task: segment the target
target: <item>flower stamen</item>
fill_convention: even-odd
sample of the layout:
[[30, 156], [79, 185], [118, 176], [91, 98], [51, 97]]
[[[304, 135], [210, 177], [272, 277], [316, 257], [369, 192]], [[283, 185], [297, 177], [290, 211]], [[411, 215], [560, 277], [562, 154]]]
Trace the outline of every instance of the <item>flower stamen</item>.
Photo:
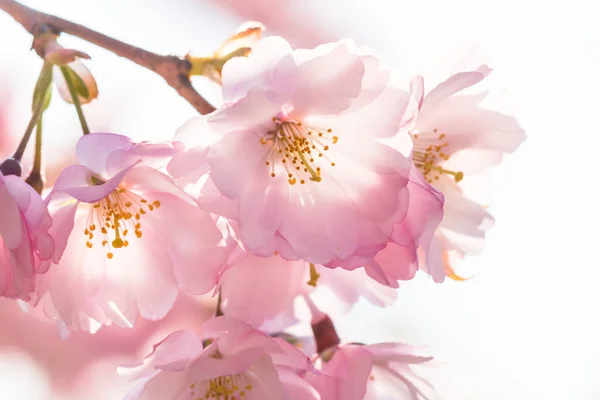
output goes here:
[[316, 287], [317, 285], [318, 279], [320, 278], [320, 274], [318, 273], [314, 264], [310, 262], [310, 277], [309, 281], [307, 281], [308, 286]]
[[308, 180], [315, 182], [321, 182], [321, 168], [315, 164], [315, 159], [322, 158], [328, 159], [332, 167], [336, 164], [330, 160], [325, 153], [329, 151], [332, 145], [338, 143], [339, 137], [330, 135], [332, 129], [323, 130], [307, 126], [300, 121], [290, 120], [282, 120], [274, 116], [273, 120], [276, 124], [276, 129], [268, 132], [266, 136], [260, 138], [261, 145], [271, 144], [271, 148], [266, 157], [265, 165], [271, 168], [271, 178], [276, 176], [275, 168], [278, 159], [288, 175], [288, 182], [291, 186], [297, 183], [304, 184]]
[[94, 231], [100, 226], [101, 239], [101, 246], [107, 249], [106, 257], [111, 260], [114, 256], [112, 249], [120, 249], [129, 245], [128, 241], [124, 239], [132, 229], [138, 239], [142, 237], [141, 223], [139, 221], [142, 215], [147, 213], [144, 207], [147, 207], [149, 211], [157, 210], [160, 206], [160, 201], [149, 202], [133, 193], [129, 192], [124, 188], [120, 187], [109, 194], [98, 202], [93, 204], [88, 215], [88, 220], [84, 233], [87, 237], [86, 246], [89, 248], [93, 248]]
[[241, 374], [239, 375], [232, 375], [222, 376], [199, 382], [196, 382], [189, 385], [189, 393], [193, 399], [198, 400], [212, 399], [235, 400], [243, 400], [246, 395], [253, 389], [253, 385], [249, 383], [248, 379]]
[[430, 183], [437, 181], [442, 174], [451, 175], [457, 183], [463, 179], [464, 175], [462, 171], [453, 171], [442, 167], [440, 164], [449, 159], [449, 155], [442, 151], [449, 146], [449, 142], [444, 140], [447, 135], [443, 133], [438, 135], [437, 129], [434, 129], [432, 134], [425, 133], [411, 134], [414, 146], [412, 156], [413, 163], [420, 171], [426, 180]]

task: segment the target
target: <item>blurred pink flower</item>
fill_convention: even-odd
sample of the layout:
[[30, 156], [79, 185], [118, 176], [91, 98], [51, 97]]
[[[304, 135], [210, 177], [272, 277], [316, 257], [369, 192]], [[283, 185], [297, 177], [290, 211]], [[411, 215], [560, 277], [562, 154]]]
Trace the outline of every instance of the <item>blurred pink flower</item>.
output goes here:
[[[310, 360], [296, 348], [281, 339], [274, 339], [231, 317], [216, 317], [205, 322], [201, 328], [200, 335], [188, 330], [174, 332], [161, 342], [154, 346], [153, 352], [140, 364], [120, 368], [122, 374], [141, 380], [126, 397], [127, 400], [155, 400], [214, 398], [258, 400], [269, 399], [318, 399], [314, 389], [297, 374], [312, 370]], [[295, 397], [296, 393], [303, 393], [304, 397]]]
[[[208, 0], [216, 6], [230, 10], [240, 18], [244, 20], [254, 20], [263, 22], [271, 32], [284, 37], [295, 46], [302, 47], [314, 47], [321, 43], [332, 41], [337, 39], [329, 24], [318, 22], [320, 15], [315, 15], [315, 10], [307, 3], [288, 0], [255, 0], [248, 2], [233, 0]], [[313, 20], [314, 16], [314, 23], [307, 29], [306, 20]], [[297, 18], [300, 14], [304, 18]]]
[[223, 243], [223, 236], [209, 214], [199, 209], [190, 197], [178, 188], [170, 178], [149, 165], [167, 164], [165, 160], [177, 150], [172, 144], [133, 143], [129, 138], [119, 135], [98, 133], [84, 136], [78, 141], [77, 154], [83, 165], [74, 165], [64, 170], [47, 199], [54, 223], [51, 229], [57, 249], [52, 261], [56, 265], [42, 282], [48, 292], [44, 300], [45, 311], [53, 318], [62, 320], [70, 329], [94, 332], [102, 325], [114, 324], [125, 327], [133, 327], [139, 315], [146, 319], [154, 320], [163, 318], [173, 305], [180, 285], [191, 292], [198, 294], [206, 293], [215, 287], [218, 275], [228, 256], [228, 245]]
[[45, 399], [66, 399], [115, 400], [115, 392], [124, 395], [130, 387], [126, 379], [117, 374], [115, 366], [136, 358], [146, 353], [148, 347], [175, 330], [184, 329], [198, 329], [203, 322], [214, 315], [214, 304], [201, 304], [195, 296], [182, 293], [178, 298], [173, 309], [165, 318], [158, 321], [140, 320], [133, 329], [122, 329], [116, 326], [106, 327], [94, 335], [90, 335], [86, 332], [71, 332], [65, 337], [59, 334], [56, 324], [43, 316], [40, 310], [35, 309], [25, 313], [17, 302], [0, 299], [0, 318], [3, 322], [3, 326], [0, 330], [0, 360], [7, 353], [17, 352], [28, 356], [35, 361], [42, 370], [42, 376], [47, 377], [54, 396]]
[[[318, 264], [326, 264], [335, 259], [346, 260], [366, 246], [372, 248], [383, 247], [392, 233], [393, 225], [404, 217], [407, 209], [409, 161], [399, 153], [377, 140], [395, 135], [404, 123], [405, 115], [411, 115], [411, 95], [390, 85], [390, 72], [376, 57], [356, 48], [352, 42], [346, 41], [323, 45], [311, 50], [293, 50], [281, 37], [270, 37], [262, 40], [248, 58], [233, 58], [223, 68], [223, 91], [225, 106], [203, 119], [187, 124], [180, 137], [207, 136], [201, 146], [188, 142], [189, 152], [199, 159], [192, 165], [182, 161], [168, 169], [177, 178], [193, 176], [196, 180], [209, 169], [210, 176], [206, 182], [229, 200], [227, 216], [239, 223], [241, 239], [248, 251], [261, 256], [270, 256], [277, 252], [287, 259], [301, 259]], [[209, 211], [221, 213], [200, 201]], [[221, 207], [225, 202], [216, 201], [211, 204]]]
[[15, 298], [34, 302], [38, 300], [35, 294], [37, 275], [46, 272], [47, 268], [40, 265], [39, 260], [49, 260], [54, 252], [54, 242], [48, 232], [53, 223], [46, 206], [38, 193], [19, 177], [12, 175], [6, 176], [0, 173], [0, 209], [2, 213], [0, 219], [0, 296]]
[[396, 343], [381, 343], [372, 345], [348, 344], [326, 350], [322, 353], [315, 363], [320, 371], [321, 375], [310, 375], [306, 378], [320, 392], [322, 399], [335, 400], [376, 400], [383, 399], [406, 400], [428, 400], [428, 396], [423, 390], [432, 391], [431, 385], [413, 373], [411, 366], [430, 362], [432, 357], [423, 357], [415, 355], [411, 347]]
[[480, 107], [480, 103], [488, 93], [463, 94], [459, 92], [481, 82], [491, 70], [483, 64], [477, 70], [455, 74], [423, 96], [423, 81], [420, 77], [413, 80], [420, 108], [416, 125], [410, 132], [414, 145], [412, 153], [413, 161], [428, 182], [445, 194], [444, 217], [427, 253], [421, 255], [426, 262], [421, 265], [439, 283], [447, 276], [460, 280], [448, 262], [451, 255], [460, 257], [479, 251], [485, 238], [485, 231], [491, 227], [494, 218], [481, 206], [463, 196], [458, 184], [466, 174], [476, 172], [486, 167], [500, 162], [504, 153], [514, 152], [525, 139], [525, 134], [515, 118]]
[[261, 327], [266, 330], [275, 331], [284, 329], [301, 319], [296, 308], [300, 304], [308, 302], [313, 303], [320, 310], [334, 316], [343, 316], [362, 297], [374, 304], [381, 307], [389, 305], [396, 299], [396, 291], [380, 284], [369, 278], [363, 269], [350, 271], [339, 268], [335, 269], [311, 265], [304, 261], [288, 261], [278, 256], [262, 257], [246, 254], [241, 261], [226, 270], [218, 281], [222, 299], [221, 308], [225, 314], [241, 320], [255, 327]]

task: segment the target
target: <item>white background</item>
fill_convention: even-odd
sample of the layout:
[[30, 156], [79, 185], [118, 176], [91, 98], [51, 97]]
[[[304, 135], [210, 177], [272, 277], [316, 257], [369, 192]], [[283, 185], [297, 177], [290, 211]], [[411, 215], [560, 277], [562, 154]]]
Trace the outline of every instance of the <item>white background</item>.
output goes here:
[[[314, 0], [294, 3], [293, 26], [317, 37], [320, 30], [324, 37], [353, 37], [357, 42], [374, 47], [391, 66], [413, 73], [424, 73], [439, 79], [451, 71], [460, 50], [476, 44], [494, 70], [493, 77], [505, 111], [515, 114], [528, 133], [528, 141], [499, 167], [466, 183], [477, 198], [486, 203], [497, 220], [482, 254], [468, 259], [460, 266], [474, 275], [470, 281], [437, 285], [424, 276], [401, 285], [398, 304], [385, 311], [361, 304], [338, 326], [343, 337], [362, 342], [392, 340], [424, 344], [438, 363], [426, 373], [438, 387], [441, 398], [449, 400], [591, 400], [600, 399], [600, 373], [597, 360], [600, 355], [600, 295], [597, 288], [600, 278], [597, 194], [600, 123], [600, 31], [597, 26], [600, 10], [594, 1], [474, 0], [337, 0], [325, 2]], [[27, 4], [80, 22], [111, 35], [158, 52], [185, 54], [188, 50], [211, 51], [241, 20], [201, 1], [111, 0], [102, 1], [38, 0]], [[89, 64], [99, 81], [101, 98], [87, 110], [93, 128], [123, 132], [137, 139], [166, 138], [194, 112], [154, 75], [78, 40], [63, 40], [93, 55]], [[1, 325], [15, 322], [0, 319], [0, 399], [75, 399], [106, 400], [118, 398], [125, 385], [116, 383], [104, 393], [100, 382], [110, 382], [112, 367], [105, 363], [81, 386], [94, 389], [74, 394], [54, 388], [58, 394], [50, 395], [52, 384], [41, 368], [61, 358], [60, 354], [41, 360], [37, 351], [26, 353], [10, 344], [17, 334]], [[40, 63], [34, 54], [28, 52], [30, 37], [8, 17], [0, 14], [0, 103], [9, 114], [10, 130], [17, 138], [27, 122], [30, 97]], [[80, 130], [73, 110], [55, 100], [47, 116], [46, 133], [55, 135], [45, 147], [56, 154], [70, 155]], [[272, 1], [266, 13], [272, 20], [290, 15]], [[46, 163], [52, 168], [53, 156], [46, 156]], [[11, 148], [0, 149], [0, 156], [10, 153]], [[259, 0], [256, 8], [268, 2]]]

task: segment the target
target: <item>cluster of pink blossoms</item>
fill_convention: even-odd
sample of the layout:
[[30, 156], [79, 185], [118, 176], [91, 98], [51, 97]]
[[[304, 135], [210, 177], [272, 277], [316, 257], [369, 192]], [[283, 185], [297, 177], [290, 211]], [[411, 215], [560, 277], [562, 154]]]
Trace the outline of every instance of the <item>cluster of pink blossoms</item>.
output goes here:
[[[284, 38], [268, 37], [257, 43], [249, 57], [231, 57], [219, 72], [224, 102], [216, 111], [186, 123], [170, 143], [136, 143], [118, 134], [92, 133], [81, 138], [76, 148], [80, 163], [66, 168], [44, 200], [19, 177], [0, 175], [0, 295], [27, 301], [68, 330], [94, 333], [105, 326], [133, 327], [139, 319], [160, 320], [172, 309], [180, 290], [219, 297], [218, 316], [205, 322], [200, 331], [176, 331], [164, 339], [141, 364], [121, 369], [138, 382], [126, 399], [305, 399], [338, 400], [385, 399], [427, 399], [432, 388], [412, 371], [412, 366], [429, 362], [407, 345], [341, 343], [329, 318], [349, 309], [361, 297], [380, 307], [393, 303], [400, 281], [411, 280], [421, 269], [439, 283], [447, 277], [459, 279], [449, 260], [477, 251], [493, 218], [483, 207], [463, 196], [458, 183], [477, 168], [501, 160], [502, 154], [514, 151], [525, 137], [515, 119], [479, 106], [486, 93], [462, 94], [464, 90], [481, 82], [491, 70], [485, 66], [454, 75], [425, 94], [423, 79], [418, 76], [405, 89], [396, 83], [390, 70], [373, 53], [346, 40], [309, 49], [292, 50]], [[284, 329], [306, 321], [307, 310], [315, 336], [314, 345], [300, 348], [285, 340]], [[411, 138], [412, 150], [401, 149], [392, 138]]]

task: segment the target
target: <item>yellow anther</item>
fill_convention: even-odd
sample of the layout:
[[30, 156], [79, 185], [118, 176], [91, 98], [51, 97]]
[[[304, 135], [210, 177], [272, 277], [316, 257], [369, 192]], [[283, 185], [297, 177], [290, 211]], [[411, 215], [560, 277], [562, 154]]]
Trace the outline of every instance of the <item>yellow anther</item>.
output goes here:
[[307, 284], [310, 286], [316, 287], [317, 285], [318, 279], [320, 278], [320, 274], [318, 273], [314, 264], [310, 262], [309, 266], [310, 266], [309, 272], [310, 274], [310, 278], [308, 282], [307, 280]]

